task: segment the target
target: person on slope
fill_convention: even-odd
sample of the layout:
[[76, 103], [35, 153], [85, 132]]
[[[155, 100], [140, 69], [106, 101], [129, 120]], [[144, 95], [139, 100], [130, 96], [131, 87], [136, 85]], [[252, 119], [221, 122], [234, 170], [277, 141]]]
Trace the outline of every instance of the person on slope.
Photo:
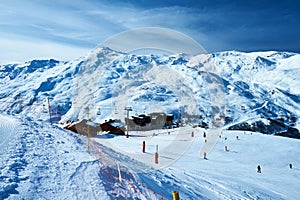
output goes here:
[[257, 167], [257, 173], [261, 173], [261, 166], [259, 164]]

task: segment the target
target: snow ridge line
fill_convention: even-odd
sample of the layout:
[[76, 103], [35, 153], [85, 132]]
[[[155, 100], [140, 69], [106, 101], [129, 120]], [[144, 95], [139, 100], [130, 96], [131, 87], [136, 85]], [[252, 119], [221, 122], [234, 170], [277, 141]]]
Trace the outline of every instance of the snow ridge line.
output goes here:
[[159, 194], [154, 191], [143, 183], [137, 179], [136, 175], [129, 171], [129, 169], [114, 158], [98, 143], [91, 139], [91, 147], [92, 151], [91, 152], [97, 159], [99, 167], [99, 175], [105, 182], [104, 187], [111, 193], [107, 193], [114, 199], [166, 199], [163, 194]]

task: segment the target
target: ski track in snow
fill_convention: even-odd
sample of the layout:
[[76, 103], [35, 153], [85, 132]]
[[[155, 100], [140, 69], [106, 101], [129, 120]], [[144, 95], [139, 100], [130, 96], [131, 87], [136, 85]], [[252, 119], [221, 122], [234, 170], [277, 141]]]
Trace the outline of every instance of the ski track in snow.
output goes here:
[[1, 114], [0, 119], [1, 119], [0, 128], [0, 148], [3, 149], [9, 145], [10, 140], [13, 140], [14, 136], [17, 134], [18, 130], [17, 131], [18, 123], [16, 120], [6, 116], [2, 116]]
[[88, 155], [80, 142], [80, 139], [77, 135], [71, 136], [65, 131], [54, 128], [49, 125], [44, 126], [26, 119], [18, 124], [20, 130], [16, 134], [15, 140], [12, 144], [7, 151], [1, 151], [1, 158], [0, 179], [0, 199], [6, 198], [13, 199], [20, 197], [26, 199], [97, 199], [100, 195], [104, 200], [107, 195], [98, 176], [98, 166], [92, 157]]
[[139, 173], [135, 172], [141, 170], [145, 172], [153, 170], [151, 167], [144, 164], [126, 155], [121, 154], [108, 147], [106, 147], [94, 141], [93, 142], [95, 152], [92, 153], [98, 158], [100, 171], [100, 177], [102, 180], [106, 180], [104, 184], [106, 190], [112, 199], [161, 199], [163, 196], [163, 190], [161, 189], [158, 191], [153, 189], [153, 182], [152, 186], [148, 186], [144, 185], [144, 183], [140, 181]]
[[[85, 142], [86, 138], [80, 138], [72, 133], [60, 130], [49, 125], [43, 126], [26, 118], [27, 122], [19, 123], [19, 131], [16, 135], [15, 141], [11, 143], [16, 146], [11, 146], [8, 152], [2, 151], [1, 156], [6, 156], [6, 160], [2, 160], [0, 192], [0, 199], [6, 198], [13, 199], [20, 197], [26, 199], [100, 199], [137, 199], [161, 199], [163, 193], [165, 192], [163, 188], [157, 187], [153, 190], [142, 183], [134, 169], [142, 168], [148, 171], [149, 167], [132, 159], [125, 155], [121, 155], [111, 149], [98, 145], [96, 151], [101, 151], [100, 158], [94, 153], [94, 157], [88, 156]], [[117, 163], [125, 163], [120, 166], [120, 173], [122, 177], [122, 182], [118, 182], [116, 169]], [[12, 126], [2, 125], [0, 127], [8, 127], [7, 130]], [[71, 133], [71, 137], [66, 135]], [[169, 195], [172, 192], [170, 188]]]

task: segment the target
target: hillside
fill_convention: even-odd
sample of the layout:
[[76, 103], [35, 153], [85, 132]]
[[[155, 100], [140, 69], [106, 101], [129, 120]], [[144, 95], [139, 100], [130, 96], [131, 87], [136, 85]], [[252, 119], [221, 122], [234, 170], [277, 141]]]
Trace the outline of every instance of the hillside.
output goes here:
[[299, 130], [300, 92], [298, 87], [300, 70], [299, 66], [300, 54], [284, 52], [260, 52], [246, 53], [233, 51], [202, 55], [190, 56], [185, 54], [171, 55], [138, 55], [126, 54], [106, 48], [97, 48], [87, 57], [65, 62], [53, 60], [35, 60], [20, 64], [10, 64], [0, 66], [1, 87], [0, 98], [0, 111], [6, 113], [20, 113], [32, 116], [36, 119], [45, 120], [48, 115], [48, 97], [50, 101], [53, 120], [64, 122], [71, 120], [76, 120], [90, 117], [95, 122], [102, 122], [109, 119], [119, 119], [124, 120], [124, 106], [131, 106], [133, 110], [132, 114], [146, 114], [154, 111], [162, 111], [174, 114], [176, 121], [180, 120], [184, 123], [201, 124], [205, 122], [211, 127], [223, 127], [227, 129], [257, 131], [268, 134], [276, 134], [296, 138], [300, 138]]

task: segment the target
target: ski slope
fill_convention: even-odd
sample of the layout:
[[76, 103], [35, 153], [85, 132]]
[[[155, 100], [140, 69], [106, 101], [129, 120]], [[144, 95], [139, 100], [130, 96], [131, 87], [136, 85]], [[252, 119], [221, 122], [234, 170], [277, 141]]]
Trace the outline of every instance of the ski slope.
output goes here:
[[[172, 191], [177, 190], [182, 199], [297, 199], [300, 194], [299, 178], [300, 174], [300, 140], [248, 132], [230, 131], [223, 131], [221, 135], [211, 152], [207, 153], [207, 158], [203, 160], [202, 150], [206, 143], [203, 135], [204, 129], [186, 127], [181, 129], [172, 129], [169, 135], [166, 130], [144, 133], [132, 133], [129, 138], [104, 134], [90, 139], [90, 155], [88, 151], [88, 141], [86, 137], [77, 135], [54, 126], [33, 121], [29, 118], [15, 118], [1, 115], [1, 135], [5, 131], [15, 136], [5, 148], [1, 146], [0, 181], [0, 198], [17, 199], [138, 199], [172, 199]], [[154, 154], [157, 145], [159, 145], [159, 164], [154, 164]], [[141, 142], [146, 139], [146, 153], [142, 153]], [[177, 147], [182, 146], [184, 151], [176, 152], [172, 145]], [[262, 166], [262, 174], [256, 172], [257, 164]], [[13, 133], [14, 129], [9, 127], [18, 126], [18, 131]], [[293, 163], [293, 170], [288, 167], [289, 163]], [[6, 121], [10, 121], [11, 126], [7, 126]], [[228, 151], [223, 151], [226, 144]], [[194, 131], [194, 137], [190, 134]]]
[[[207, 153], [206, 159], [203, 158], [203, 150], [209, 141], [205, 142], [203, 135], [204, 130], [198, 130], [190, 128], [189, 130], [180, 130], [173, 131], [170, 135], [162, 131], [154, 136], [148, 133], [144, 138], [142, 132], [139, 137], [134, 136], [127, 138], [121, 136], [117, 137], [102, 136], [96, 138], [97, 141], [110, 147], [122, 154], [126, 154], [131, 158], [150, 166], [152, 170], [147, 169], [139, 169], [140, 165], [136, 168], [130, 164], [134, 170], [140, 172], [141, 180], [148, 182], [151, 188], [151, 180], [165, 189], [171, 186], [180, 193], [183, 199], [282, 199], [297, 199], [300, 194], [299, 178], [300, 174], [300, 160], [298, 154], [300, 150], [299, 141], [294, 139], [270, 136], [257, 133], [234, 131], [223, 132], [211, 152]], [[186, 149], [174, 157], [177, 151], [165, 144], [174, 142], [179, 149], [178, 137], [171, 136], [177, 133], [181, 135], [180, 140], [187, 145]], [[154, 157], [155, 147], [158, 143], [161, 147], [159, 150], [159, 157], [158, 164], [154, 164]], [[142, 140], [146, 140], [146, 153], [142, 153]], [[256, 172], [257, 165], [261, 165], [262, 169], [262, 174]], [[295, 168], [288, 169], [291, 162]], [[190, 136], [192, 131], [194, 131], [194, 137]], [[228, 151], [223, 150], [227, 145]], [[205, 139], [209, 140], [209, 136]], [[166, 163], [166, 158], [169, 159]]]
[[98, 177], [97, 171], [98, 165], [94, 158], [85, 152], [86, 150], [78, 137], [62, 130], [48, 125], [43, 125], [38, 122], [32, 122], [30, 118], [17, 119], [12, 117], [0, 115], [0, 128], [1, 138], [8, 140], [7, 145], [1, 145], [0, 161], [0, 199], [85, 199], [98, 199], [99, 195], [103, 199], [109, 199], [104, 190], [102, 181]]

